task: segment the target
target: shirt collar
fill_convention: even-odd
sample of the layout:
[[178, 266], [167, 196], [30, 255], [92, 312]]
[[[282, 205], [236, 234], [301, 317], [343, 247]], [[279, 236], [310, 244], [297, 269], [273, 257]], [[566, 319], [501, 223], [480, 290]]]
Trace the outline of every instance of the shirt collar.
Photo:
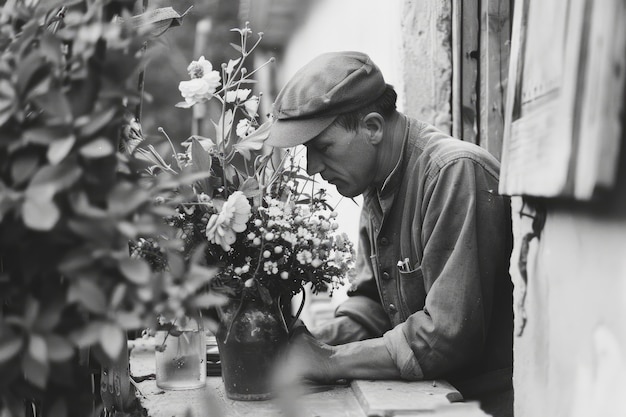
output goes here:
[[402, 179], [404, 168], [404, 163], [406, 159], [408, 138], [409, 138], [409, 121], [407, 117], [401, 114], [401, 119], [396, 125], [392, 137], [402, 137], [402, 147], [396, 164], [390, 173], [384, 181], [380, 190], [376, 190], [379, 198], [385, 198], [390, 195], [396, 190]]

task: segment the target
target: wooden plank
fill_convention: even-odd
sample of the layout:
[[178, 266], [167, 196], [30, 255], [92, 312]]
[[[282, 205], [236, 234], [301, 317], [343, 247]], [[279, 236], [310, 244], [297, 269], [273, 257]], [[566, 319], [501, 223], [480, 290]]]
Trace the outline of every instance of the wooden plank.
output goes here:
[[480, 111], [479, 120], [479, 143], [498, 159], [501, 157], [504, 120], [505, 88], [507, 84], [509, 58], [511, 25], [510, 18], [510, 0], [482, 0], [481, 5], [480, 50], [480, 82], [479, 107]]
[[452, 89], [452, 107], [451, 111], [452, 115], [452, 136], [458, 138], [462, 138], [462, 130], [463, 124], [461, 116], [462, 98], [461, 90], [462, 74], [461, 46], [462, 20], [462, 0], [453, 0], [452, 3]]
[[367, 416], [381, 416], [415, 414], [424, 414], [433, 413], [436, 409], [454, 402], [462, 401], [462, 395], [450, 384], [442, 380], [430, 381], [379, 381], [357, 380], [352, 382], [352, 388], [364, 411]]
[[462, 6], [461, 73], [461, 117], [462, 123], [461, 134], [461, 138], [466, 141], [473, 143], [478, 143], [478, 97], [477, 84], [478, 80], [479, 42], [479, 9], [478, 0], [466, 0], [461, 2]]
[[451, 80], [453, 75], [451, 62], [453, 58], [450, 53], [451, 43], [451, 2], [436, 0], [411, 1], [403, 0], [401, 27], [402, 45], [401, 43], [402, 82], [399, 86], [399, 105], [406, 114], [428, 122], [447, 133], [451, 133], [452, 128], [451, 108], [452, 84]]
[[624, 87], [626, 80], [626, 3], [621, 0], [596, 0], [591, 2], [589, 34], [587, 45], [587, 64], [581, 102], [581, 123], [577, 157], [575, 189], [575, 197], [582, 199], [590, 199], [599, 188], [609, 189], [615, 182], [620, 143], [620, 135], [624, 125], [619, 116], [625, 108], [624, 99]]

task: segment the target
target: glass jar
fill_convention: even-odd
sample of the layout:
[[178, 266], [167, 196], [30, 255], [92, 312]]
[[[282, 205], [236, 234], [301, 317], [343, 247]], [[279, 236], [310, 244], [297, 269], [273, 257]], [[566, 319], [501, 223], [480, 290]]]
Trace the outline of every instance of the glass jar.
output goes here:
[[185, 317], [171, 321], [161, 320], [155, 336], [156, 384], [159, 388], [167, 390], [182, 390], [199, 388], [204, 386], [206, 381], [206, 355], [205, 334], [201, 318]]

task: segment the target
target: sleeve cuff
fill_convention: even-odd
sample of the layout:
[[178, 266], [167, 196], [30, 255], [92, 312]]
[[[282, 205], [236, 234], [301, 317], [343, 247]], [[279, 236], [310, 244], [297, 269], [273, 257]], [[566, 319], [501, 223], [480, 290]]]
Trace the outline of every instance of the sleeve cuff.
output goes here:
[[355, 321], [368, 330], [373, 338], [382, 336], [384, 332], [390, 329], [391, 325], [387, 314], [379, 303], [365, 296], [358, 295], [349, 297], [348, 299], [338, 306], [334, 313], [336, 317], [346, 316]]
[[403, 379], [410, 380], [422, 380], [424, 377], [422, 369], [404, 335], [402, 329], [403, 325], [401, 324], [386, 332], [383, 336], [386, 348], [396, 365]]

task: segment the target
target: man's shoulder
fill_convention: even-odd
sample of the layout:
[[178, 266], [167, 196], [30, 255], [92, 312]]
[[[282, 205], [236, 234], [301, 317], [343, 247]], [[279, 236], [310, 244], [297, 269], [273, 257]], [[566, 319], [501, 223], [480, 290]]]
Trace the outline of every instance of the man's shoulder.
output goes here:
[[414, 143], [422, 148], [418, 158], [420, 163], [426, 163], [433, 166], [429, 168], [438, 170], [451, 163], [457, 162], [472, 161], [477, 163], [497, 175], [500, 166], [498, 160], [485, 149], [477, 145], [451, 136], [431, 125], [424, 122], [418, 122], [419, 126], [419, 137]]

